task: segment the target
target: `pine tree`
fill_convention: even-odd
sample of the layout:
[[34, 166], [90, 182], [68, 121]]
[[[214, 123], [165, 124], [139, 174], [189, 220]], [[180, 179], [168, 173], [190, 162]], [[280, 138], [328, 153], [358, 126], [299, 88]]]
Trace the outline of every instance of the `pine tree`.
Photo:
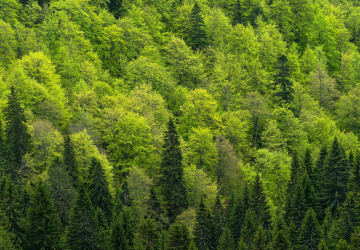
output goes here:
[[255, 213], [260, 224], [261, 223], [266, 230], [269, 226], [270, 222], [270, 218], [271, 218], [269, 210], [269, 206], [267, 205], [266, 198], [260, 178], [259, 174], [257, 174], [253, 187], [250, 202], [250, 207]]
[[71, 211], [70, 216], [70, 221], [67, 236], [67, 240], [69, 248], [74, 250], [83, 249], [97, 249], [99, 241], [97, 219], [96, 221], [95, 213], [90, 200], [85, 190], [85, 186], [79, 186], [79, 193], [74, 206]]
[[29, 149], [30, 145], [30, 136], [27, 131], [26, 119], [25, 117], [23, 108], [21, 106], [16, 93], [14, 87], [11, 87], [11, 92], [8, 97], [8, 101], [7, 105], [4, 110], [5, 124], [5, 132], [6, 138], [8, 169], [7, 171], [14, 181], [17, 178], [19, 170], [23, 162], [23, 157]]
[[289, 238], [289, 232], [283, 217], [281, 214], [278, 214], [275, 220], [274, 227], [273, 225], [272, 241], [270, 245], [272, 250], [288, 250], [292, 249], [291, 246], [291, 242]]
[[238, 24], [242, 24], [244, 22], [244, 18], [242, 12], [243, 12], [242, 9], [241, 5], [240, 0], [237, 0], [235, 4], [235, 6], [233, 10], [233, 13], [232, 22], [234, 26]]
[[236, 249], [234, 239], [229, 228], [226, 226], [224, 229], [220, 238], [219, 241], [217, 248], [219, 250], [234, 250]]
[[105, 174], [100, 162], [97, 159], [93, 158], [89, 170], [89, 195], [92, 202], [93, 207], [95, 208], [99, 207], [104, 213], [108, 221], [108, 222], [112, 221], [112, 214], [113, 204], [111, 195], [109, 189], [109, 185], [106, 178]]
[[239, 198], [235, 204], [234, 204], [231, 218], [230, 222], [230, 229], [236, 243], [237, 242], [238, 242], [241, 234], [241, 230], [243, 226], [245, 217], [246, 211], [245, 207], [243, 203], [243, 199]]
[[293, 99], [293, 95], [294, 91], [293, 87], [293, 83], [291, 79], [291, 73], [290, 68], [287, 57], [285, 55], [281, 55], [278, 59], [277, 61], [276, 68], [276, 73], [274, 79], [275, 84], [280, 87], [280, 89], [276, 94], [276, 96], [278, 96], [286, 103], [290, 103]]
[[75, 158], [75, 154], [70, 137], [71, 136], [68, 135], [64, 136], [64, 154], [63, 152], [64, 162], [65, 166], [74, 186], [76, 187], [78, 185], [79, 177], [78, 169], [77, 164]]
[[244, 224], [241, 231], [241, 240], [242, 238], [250, 250], [253, 244], [253, 238], [259, 225], [257, 221], [257, 217], [255, 213], [250, 209], [249, 208], [246, 212], [244, 223]]
[[213, 219], [214, 233], [214, 239], [215, 245], [217, 245], [219, 241], [222, 234], [223, 228], [225, 223], [224, 218], [224, 213], [219, 194], [217, 194], [216, 198], [215, 203], [212, 210]]
[[207, 249], [212, 249], [213, 240], [212, 235], [212, 222], [209, 217], [209, 212], [205, 207], [203, 200], [201, 198], [201, 202], [196, 212], [194, 232], [194, 241], [197, 248], [206, 250]]
[[52, 165], [48, 171], [50, 187], [51, 192], [55, 207], [58, 213], [60, 219], [63, 225], [68, 225], [69, 216], [71, 208], [73, 205], [75, 198], [76, 192], [74, 188], [71, 180], [65, 167], [61, 162], [59, 157], [56, 157]]
[[264, 250], [268, 249], [267, 236], [265, 231], [262, 226], [263, 225], [259, 225], [257, 230], [254, 236], [253, 244], [251, 248], [251, 250], [256, 250], [260, 249]]
[[60, 248], [61, 224], [60, 220], [54, 206], [50, 193], [48, 186], [40, 179], [37, 183], [33, 193], [31, 197], [30, 207], [29, 207], [27, 219], [29, 224], [27, 230], [26, 237], [26, 241], [27, 249], [55, 249]]
[[180, 148], [180, 143], [178, 134], [177, 134], [174, 122], [170, 119], [168, 126], [168, 130], [165, 134], [162, 159], [161, 166], [161, 174], [162, 174], [160, 182], [162, 188], [162, 192], [167, 205], [167, 211], [169, 216], [170, 222], [174, 222], [177, 215], [181, 213], [186, 210], [189, 205], [189, 203], [185, 186], [183, 177], [182, 154]]
[[153, 219], [149, 217], [146, 219], [141, 219], [134, 239], [134, 248], [137, 249], [157, 249], [158, 240], [160, 235], [156, 224], [154, 219]]
[[122, 218], [121, 216], [117, 216], [113, 222], [111, 226], [110, 239], [112, 249], [117, 250], [127, 250], [128, 248], [128, 243], [126, 238], [125, 235]]
[[168, 238], [167, 247], [166, 249], [182, 250], [186, 250], [190, 247], [191, 239], [190, 234], [187, 227], [184, 223], [175, 222], [177, 223], [172, 224], [168, 231]]
[[336, 216], [339, 214], [339, 210], [342, 203], [346, 198], [347, 184], [349, 176], [348, 164], [344, 150], [339, 143], [337, 138], [335, 138], [332, 145], [330, 152], [325, 164], [325, 169], [323, 182], [324, 188], [324, 192], [321, 197], [323, 203], [330, 207], [333, 215]]
[[200, 7], [196, 2], [190, 14], [191, 23], [190, 28], [188, 32], [188, 43], [195, 51], [195, 49], [200, 50], [204, 48], [207, 44], [207, 39], [204, 27], [205, 27], [204, 21], [202, 16], [201, 13], [201, 9]]
[[300, 229], [300, 234], [297, 241], [297, 244], [300, 249], [316, 249], [320, 242], [321, 238], [321, 231], [320, 227], [314, 211], [311, 207], [307, 212]]

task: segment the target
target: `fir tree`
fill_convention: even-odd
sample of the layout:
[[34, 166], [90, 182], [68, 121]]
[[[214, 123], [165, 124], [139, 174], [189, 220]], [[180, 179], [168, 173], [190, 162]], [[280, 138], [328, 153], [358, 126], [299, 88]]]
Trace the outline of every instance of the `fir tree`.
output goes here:
[[89, 195], [92, 202], [93, 207], [95, 208], [99, 207], [104, 213], [108, 221], [108, 222], [112, 221], [112, 211], [113, 207], [112, 198], [109, 189], [109, 185], [106, 178], [105, 174], [100, 162], [97, 159], [93, 158], [89, 170]]
[[5, 124], [5, 131], [6, 139], [8, 168], [7, 171], [10, 176], [15, 180], [18, 176], [18, 172], [23, 162], [23, 156], [28, 152], [30, 145], [30, 136], [27, 131], [26, 119], [23, 108], [21, 106], [16, 93], [13, 86], [11, 88], [11, 92], [8, 97], [8, 101], [7, 105], [4, 110]]
[[249, 208], [246, 212], [244, 223], [243, 227], [241, 231], [241, 240], [242, 238], [250, 250], [253, 244], [253, 237], [255, 234], [258, 227], [257, 218], [255, 213], [250, 209]]
[[161, 203], [157, 196], [156, 192], [154, 187], [151, 187], [150, 192], [150, 196], [148, 202], [149, 208], [149, 212], [148, 212], [153, 219], [157, 222], [158, 226], [162, 227], [166, 226], [167, 222], [168, 222], [164, 216], [163, 217], [164, 211], [162, 207], [161, 208]]
[[177, 215], [178, 215], [187, 209], [189, 203], [185, 186], [183, 177], [182, 154], [180, 148], [180, 143], [178, 134], [177, 134], [174, 122], [170, 119], [168, 126], [168, 130], [165, 134], [162, 159], [161, 166], [161, 182], [162, 192], [167, 205], [167, 210], [170, 220], [170, 222], [174, 222]]
[[241, 234], [241, 230], [243, 226], [245, 217], [246, 210], [244, 205], [243, 203], [243, 199], [239, 198], [237, 202], [234, 204], [231, 218], [230, 229], [234, 238], [235, 242], [238, 242], [239, 238]]
[[201, 198], [201, 202], [197, 210], [196, 214], [194, 232], [194, 241], [197, 248], [206, 250], [207, 249], [212, 249], [213, 244], [212, 231], [212, 223], [209, 217], [209, 212], [205, 207], [203, 200]]
[[296, 180], [298, 176], [302, 171], [297, 151], [294, 151], [292, 154], [291, 171], [291, 176], [289, 184], [289, 190], [293, 189], [292, 188], [295, 184], [297, 180]]
[[161, 250], [166, 250], [167, 248], [167, 236], [165, 231], [162, 231], [160, 235], [159, 240], [158, 249]]
[[126, 238], [130, 249], [132, 248], [133, 242], [134, 237], [137, 230], [138, 222], [138, 220], [132, 211], [132, 208], [126, 207], [125, 206], [121, 215], [122, 217], [125, 235]]
[[231, 193], [230, 198], [225, 210], [225, 222], [226, 222], [225, 224], [231, 225], [232, 214], [235, 201], [235, 197], [233, 193]]
[[263, 225], [259, 225], [257, 230], [254, 236], [253, 244], [251, 248], [251, 250], [256, 250], [260, 249], [264, 250], [268, 249], [267, 236], [265, 231], [262, 226]]
[[64, 162], [65, 166], [74, 186], [76, 187], [78, 185], [79, 177], [78, 169], [77, 164], [75, 158], [75, 154], [71, 140], [69, 135], [65, 135], [67, 136], [64, 136], [64, 154], [63, 152]]
[[291, 77], [290, 67], [288, 61], [287, 56], [283, 55], [278, 58], [278, 60], [276, 66], [276, 72], [274, 80], [275, 84], [279, 86], [280, 90], [276, 93], [276, 96], [279, 96], [285, 103], [289, 103], [292, 102], [294, 89], [293, 88], [293, 83], [290, 77]]
[[324, 192], [321, 197], [322, 197], [322, 202], [328, 206], [329, 206], [334, 216], [338, 215], [341, 204], [345, 201], [347, 188], [347, 184], [349, 176], [349, 172], [348, 167], [346, 156], [344, 150], [339, 143], [337, 138], [335, 138], [332, 145], [330, 152], [325, 164], [325, 169], [323, 183], [324, 188]]
[[190, 14], [191, 23], [190, 28], [188, 32], [188, 42], [191, 47], [195, 50], [195, 49], [199, 50], [204, 48], [207, 44], [207, 39], [205, 31], [205, 26], [203, 18], [201, 14], [201, 9], [200, 7], [196, 2]]
[[216, 198], [215, 203], [212, 210], [213, 217], [214, 235], [214, 241], [217, 246], [217, 244], [222, 234], [223, 229], [224, 225], [224, 213], [219, 194], [217, 194]]
[[241, 238], [238, 244], [238, 249], [241, 250], [248, 250], [248, 249], [246, 245], [242, 239]]
[[83, 249], [97, 249], [99, 241], [97, 219], [96, 221], [95, 213], [90, 200], [85, 190], [85, 186], [79, 186], [79, 193], [74, 206], [71, 211], [70, 216], [70, 221], [67, 236], [67, 240], [69, 248], [74, 250]]
[[15, 250], [17, 249], [14, 245], [11, 240], [11, 234], [5, 229], [1, 226], [0, 227], [0, 250]]
[[320, 242], [321, 238], [321, 231], [320, 227], [314, 211], [311, 207], [307, 212], [305, 217], [301, 226], [300, 233], [297, 244], [300, 249], [316, 249]]
[[30, 205], [30, 192], [29, 192], [27, 187], [24, 187], [20, 197], [20, 204], [22, 208], [22, 213], [25, 218], [27, 217], [28, 210]]
[[315, 167], [313, 172], [315, 181], [315, 189], [318, 190], [318, 193], [322, 194], [323, 186], [322, 187], [323, 182], [325, 169], [325, 161], [327, 157], [328, 154], [327, 149], [324, 145], [321, 149], [319, 157], [316, 162], [316, 167]]
[[112, 249], [117, 250], [127, 250], [128, 248], [128, 244], [127, 239], [126, 239], [124, 230], [123, 223], [121, 216], [117, 216], [111, 226], [110, 239]]
[[189, 250], [198, 250], [196, 247], [195, 243], [193, 242], [195, 241], [191, 241], [190, 245], [188, 249]]
[[348, 186], [348, 190], [353, 192], [355, 193], [360, 191], [360, 152], [358, 151], [357, 151], [355, 159], [350, 170], [350, 177]]
[[0, 122], [0, 177], [5, 175], [5, 174], [7, 171], [6, 165], [7, 167], [6, 158], [6, 147], [3, 135], [3, 125], [1, 119]]
[[319, 204], [317, 195], [313, 186], [311, 180], [307, 174], [305, 174], [303, 178], [303, 186], [305, 201], [305, 206], [306, 210], [310, 208], [313, 208], [316, 214], [319, 214], [320, 212]]
[[299, 228], [305, 216], [306, 210], [305, 201], [305, 197], [301, 179], [299, 178], [294, 188], [293, 189], [291, 196], [291, 201], [290, 201], [288, 213], [286, 217], [293, 221], [297, 229]]
[[34, 191], [32, 195], [29, 209], [27, 219], [29, 224], [27, 230], [26, 237], [26, 241], [27, 249], [55, 249], [60, 248], [61, 224], [60, 220], [56, 211], [48, 188], [46, 184], [40, 179], [37, 183]]
[[283, 217], [281, 214], [278, 214], [275, 220], [274, 227], [273, 225], [272, 241], [269, 247], [273, 250], [288, 250], [292, 249], [291, 244], [291, 242], [289, 238], [289, 232]]
[[144, 219], [142, 219], [139, 224], [134, 240], [134, 248], [137, 249], [157, 249], [158, 240], [160, 235], [156, 224], [154, 219], [150, 218]]
[[313, 176], [313, 162], [311, 154], [311, 150], [308, 148], [305, 153], [303, 164], [303, 167], [307, 174], [312, 181], [313, 177], [312, 179]]
[[167, 248], [165, 249], [182, 250], [186, 250], [189, 248], [191, 241], [190, 233], [189, 233], [188, 229], [184, 223], [181, 223], [177, 222], [173, 224], [172, 224], [168, 231], [168, 237]]
[[217, 248], [219, 250], [234, 250], [236, 249], [234, 239], [229, 228], [226, 226], [224, 229], [220, 238], [219, 241]]
[[234, 7], [233, 12], [232, 22], [234, 26], [238, 24], [242, 24], [244, 21], [243, 13], [240, 0], [237, 0]]
[[266, 198], [260, 178], [259, 174], [257, 174], [253, 187], [250, 202], [250, 207], [255, 213], [257, 217], [257, 219], [263, 226], [266, 230], [269, 226], [270, 222], [270, 215], [269, 208], [266, 201]]
[[325, 217], [324, 219], [321, 227], [323, 239], [324, 238], [327, 242], [330, 237], [330, 232], [332, 228], [333, 222], [333, 220], [331, 212], [329, 208], [327, 208], [325, 212]]

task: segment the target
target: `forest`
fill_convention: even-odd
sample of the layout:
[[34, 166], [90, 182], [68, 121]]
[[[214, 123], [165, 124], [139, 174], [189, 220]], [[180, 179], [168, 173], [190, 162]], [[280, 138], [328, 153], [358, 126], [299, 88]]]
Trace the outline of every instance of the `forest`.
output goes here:
[[360, 0], [0, 0], [0, 250], [31, 249], [198, 250], [298, 250], [360, 250]]

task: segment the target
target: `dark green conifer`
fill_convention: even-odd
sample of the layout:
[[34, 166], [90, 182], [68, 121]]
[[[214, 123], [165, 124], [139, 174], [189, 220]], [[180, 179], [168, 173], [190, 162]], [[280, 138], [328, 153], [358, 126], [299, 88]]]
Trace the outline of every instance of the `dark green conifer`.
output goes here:
[[[323, 193], [323, 188], [324, 188], [322, 184], [323, 184], [325, 168], [325, 161], [328, 154], [326, 146], [323, 146], [321, 149], [319, 156], [319, 157], [316, 162], [316, 167], [315, 167], [313, 172], [315, 183], [315, 191], [316, 189], [318, 193], [321, 194]], [[324, 209], [327, 207], [323, 207]]]
[[318, 246], [318, 250], [329, 250], [329, 248], [328, 248], [325, 240], [323, 239], [322, 238]]
[[100, 208], [104, 213], [108, 221], [108, 222], [112, 221], [112, 214], [113, 204], [111, 195], [109, 189], [109, 185], [105, 175], [104, 169], [102, 167], [100, 162], [97, 159], [93, 158], [89, 170], [89, 194], [92, 204], [94, 208]]
[[293, 92], [294, 92], [292, 79], [291, 78], [291, 74], [290, 67], [288, 62], [288, 58], [284, 55], [281, 55], [278, 59], [276, 65], [276, 71], [274, 79], [274, 82], [279, 89], [276, 93], [276, 96], [280, 97], [285, 103], [289, 103], [292, 101], [293, 97]]
[[166, 250], [167, 248], [167, 236], [165, 231], [162, 231], [159, 238], [158, 249], [161, 250]]
[[360, 226], [357, 226], [351, 236], [351, 241], [350, 248], [351, 250], [355, 250], [360, 249]]
[[301, 226], [300, 233], [297, 241], [297, 245], [299, 249], [316, 249], [320, 242], [321, 238], [321, 229], [317, 219], [314, 211], [311, 207], [307, 212], [305, 217]]
[[29, 192], [27, 187], [24, 187], [21, 194], [20, 199], [20, 204], [22, 208], [22, 213], [25, 218], [27, 217], [28, 207], [29, 209], [30, 204], [30, 200], [31, 200], [30, 196], [30, 192]]
[[330, 237], [330, 233], [332, 228], [333, 222], [333, 220], [331, 212], [329, 208], [327, 208], [325, 212], [325, 217], [324, 219], [321, 227], [322, 233], [323, 238], [328, 242]]
[[108, 8], [111, 13], [113, 13], [115, 18], [117, 19], [121, 17], [124, 11], [123, 6], [123, 0], [111, 0], [107, 2]]
[[125, 250], [129, 249], [127, 240], [125, 236], [124, 228], [122, 218], [121, 216], [116, 216], [116, 217], [114, 221], [111, 226], [110, 239], [112, 249], [117, 250]]
[[256, 233], [255, 233], [253, 241], [253, 246], [252, 244], [251, 250], [256, 250], [260, 249], [264, 250], [268, 249], [268, 245], [266, 232], [265, 231], [261, 224], [260, 224], [257, 229]]
[[17, 249], [12, 242], [11, 238], [11, 234], [5, 229], [1, 226], [0, 227], [0, 250], [15, 250]]
[[191, 241], [190, 244], [189, 248], [187, 249], [190, 250], [198, 250], [196, 247], [195, 243], [193, 242], [195, 241]]
[[130, 196], [130, 192], [129, 190], [127, 181], [125, 179], [124, 184], [123, 182], [121, 189], [122, 187], [120, 198], [121, 196], [121, 201], [124, 206], [130, 207], [132, 204], [132, 200]]
[[288, 250], [292, 249], [291, 244], [291, 242], [289, 238], [289, 234], [288, 229], [284, 220], [284, 219], [283, 215], [279, 213], [280, 214], [277, 214], [273, 228], [272, 237], [272, 241], [270, 245], [270, 249], [275, 250]]
[[250, 200], [250, 207], [255, 213], [257, 217], [257, 219], [263, 226], [266, 230], [269, 227], [270, 223], [270, 218], [271, 218], [269, 210], [269, 206], [267, 205], [266, 198], [263, 188], [261, 179], [260, 178], [259, 174], [257, 174], [252, 190], [252, 192]]
[[342, 239], [340, 239], [337, 244], [336, 246], [336, 250], [348, 250], [350, 249], [348, 243], [347, 244], [346, 240]]
[[212, 210], [213, 219], [214, 233], [214, 239], [215, 245], [217, 245], [222, 234], [223, 228], [225, 223], [224, 218], [224, 213], [219, 194], [217, 194], [216, 198], [215, 203]]
[[25, 116], [24, 111], [20, 104], [19, 100], [15, 91], [14, 87], [11, 87], [11, 92], [8, 97], [8, 101], [7, 105], [4, 109], [5, 124], [6, 146], [7, 148], [6, 155], [8, 163], [7, 166], [8, 167], [7, 172], [12, 178], [14, 180], [16, 179], [19, 173], [18, 172], [23, 162], [23, 157], [28, 151], [30, 147], [30, 136], [27, 131], [26, 119]]
[[201, 198], [201, 202], [196, 212], [195, 224], [194, 231], [194, 241], [197, 248], [206, 250], [207, 249], [212, 249], [213, 245], [212, 223], [212, 222], [209, 217], [209, 211], [207, 210], [203, 201]]
[[253, 238], [258, 228], [259, 223], [258, 223], [256, 214], [251, 209], [247, 209], [245, 217], [244, 224], [241, 231], [241, 239], [243, 239], [249, 250], [251, 248], [253, 244]]
[[239, 249], [238, 247], [238, 249], [241, 250], [248, 250], [248, 249], [245, 243], [241, 238], [238, 244]]
[[234, 205], [235, 203], [235, 198], [234, 193], [231, 193], [230, 198], [225, 210], [225, 221], [227, 225], [231, 225], [232, 214]]
[[163, 153], [161, 165], [161, 178], [160, 182], [162, 190], [162, 193], [166, 202], [168, 215], [171, 223], [175, 221], [176, 216], [186, 210], [189, 205], [189, 203], [184, 181], [183, 177], [182, 154], [180, 148], [180, 144], [179, 137], [177, 133], [175, 125], [171, 118], [168, 124], [168, 131], [166, 131], [164, 140]]
[[312, 149], [308, 148], [305, 153], [303, 164], [303, 167], [308, 176], [312, 181], [313, 177], [313, 160], [311, 154], [311, 150]]
[[177, 223], [172, 224], [168, 231], [167, 249], [176, 250], [188, 250], [191, 242], [191, 238], [187, 226], [183, 223], [175, 222]]
[[191, 12], [190, 18], [191, 20], [190, 30], [188, 32], [188, 44], [195, 50], [200, 50], [204, 48], [207, 44], [207, 39], [206, 35], [205, 28], [204, 20], [201, 13], [201, 8], [196, 2]]
[[304, 192], [301, 179], [299, 178], [295, 186], [292, 194], [291, 195], [291, 199], [289, 207], [288, 214], [285, 216], [289, 219], [295, 223], [296, 229], [299, 229], [304, 218], [306, 213], [305, 198]]
[[134, 240], [134, 248], [137, 249], [157, 249], [158, 244], [158, 240], [160, 235], [158, 228], [154, 219], [149, 217], [146, 219], [141, 219], [136, 232]]
[[242, 24], [244, 21], [243, 11], [242, 8], [240, 0], [237, 0], [234, 7], [233, 11], [232, 22], [234, 26], [238, 24]]
[[75, 154], [71, 140], [69, 135], [65, 135], [67, 136], [64, 136], [64, 151], [63, 155], [64, 161], [65, 166], [74, 186], [77, 187], [79, 179], [79, 176], [77, 164], [75, 158]]
[[81, 185], [78, 190], [79, 192], [74, 206], [71, 211], [70, 215], [70, 219], [69, 226], [67, 234], [67, 241], [69, 249], [79, 250], [80, 249], [97, 249], [99, 241], [99, 230], [94, 210], [91, 203], [90, 199], [85, 190], [85, 187]]
[[290, 191], [295, 184], [297, 180], [296, 180], [299, 174], [300, 175], [302, 171], [302, 170], [298, 156], [297, 150], [292, 153], [291, 171], [291, 176], [289, 184], [289, 189]]
[[230, 229], [236, 243], [237, 241], [238, 243], [241, 234], [241, 230], [243, 226], [245, 217], [246, 211], [245, 207], [243, 203], [243, 199], [239, 198], [235, 204], [234, 203], [232, 214], [230, 226]]
[[56, 249], [60, 248], [61, 227], [61, 223], [53, 203], [48, 186], [40, 179], [39, 179], [32, 195], [27, 217], [28, 225], [26, 236], [26, 243], [27, 249]]
[[138, 218], [136, 218], [136, 215], [132, 212], [132, 208], [130, 207], [125, 207], [123, 208], [122, 217], [125, 235], [125, 237], [126, 237], [130, 250], [133, 245], [133, 241], [135, 234], [137, 230], [138, 224]]
[[358, 150], [357, 152], [354, 161], [350, 170], [350, 177], [349, 181], [348, 190], [353, 192], [355, 193], [360, 191], [360, 153]]
[[226, 226], [223, 231], [218, 243], [217, 248], [219, 250], [234, 250], [236, 249], [236, 245], [234, 241], [234, 239], [229, 228]]
[[318, 197], [312, 184], [312, 181], [306, 173], [305, 174], [303, 178], [303, 186], [305, 202], [305, 207], [307, 211], [309, 208], [313, 208], [316, 214], [318, 215], [320, 210], [319, 204]]

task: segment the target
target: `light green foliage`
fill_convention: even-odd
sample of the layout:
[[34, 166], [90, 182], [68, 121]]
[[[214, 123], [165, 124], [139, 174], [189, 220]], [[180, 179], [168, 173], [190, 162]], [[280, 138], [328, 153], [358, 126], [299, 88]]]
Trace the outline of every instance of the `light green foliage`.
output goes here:
[[217, 187], [216, 183], [211, 180], [207, 175], [203, 169], [197, 169], [195, 165], [191, 165], [184, 168], [184, 175], [185, 185], [188, 193], [190, 204], [197, 207], [200, 203], [202, 197], [205, 204], [210, 207], [215, 201]]
[[266, 147], [268, 149], [271, 151], [274, 151], [283, 149], [284, 145], [284, 140], [281, 132], [276, 122], [274, 121], [270, 121], [267, 125], [265, 130], [263, 133], [263, 140]]
[[0, 250], [14, 250], [16, 249], [11, 240], [11, 234], [1, 226], [0, 227]]
[[358, 84], [357, 86], [351, 89], [347, 94], [342, 96], [337, 104], [337, 111], [339, 124], [342, 128], [347, 130], [348, 131], [352, 131], [356, 134], [359, 134], [360, 130], [360, 122], [359, 118], [360, 106], [360, 87]]
[[15, 23], [19, 13], [20, 5], [18, 1], [16, 0], [1, 0], [0, 5], [0, 19], [4, 22], [5, 22], [13, 24]]
[[[15, 33], [10, 24], [6, 23], [2, 20], [0, 20], [0, 66], [7, 66], [11, 61], [15, 59], [17, 46], [16, 45]], [[6, 1], [8, 0], [4, 0], [2, 1]]]

